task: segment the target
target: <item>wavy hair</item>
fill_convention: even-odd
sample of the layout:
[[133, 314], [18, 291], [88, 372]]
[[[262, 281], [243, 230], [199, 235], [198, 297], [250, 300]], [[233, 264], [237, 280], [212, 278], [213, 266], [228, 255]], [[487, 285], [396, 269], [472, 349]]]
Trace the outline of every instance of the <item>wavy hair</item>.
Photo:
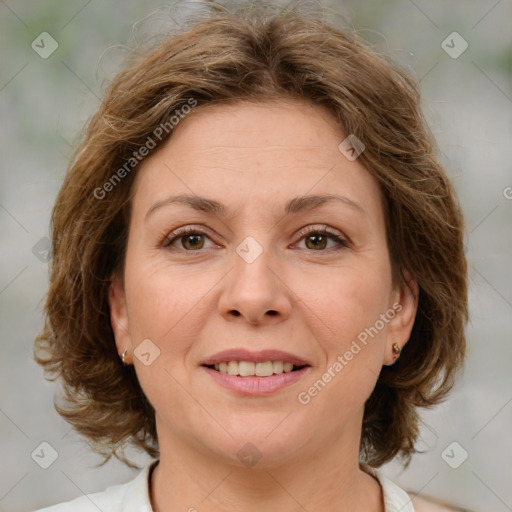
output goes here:
[[[239, 2], [231, 7], [208, 1], [201, 12], [142, 52], [134, 51], [124, 69], [111, 80], [98, 111], [93, 115], [69, 165], [51, 216], [52, 255], [49, 287], [44, 308], [44, 328], [35, 340], [34, 358], [44, 369], [47, 380], [61, 379], [64, 392], [55, 406], [59, 414], [90, 442], [91, 449], [104, 456], [103, 464], [113, 455], [131, 467], [135, 467], [122, 452], [127, 444], [135, 445], [154, 457], [159, 456], [154, 410], [142, 391], [133, 367], [124, 368], [116, 351], [107, 297], [112, 275], [123, 276], [133, 183], [138, 167], [132, 158], [147, 144], [148, 137], [193, 98], [198, 107], [241, 100], [263, 102], [273, 99], [302, 98], [329, 108], [345, 134], [354, 134], [367, 148], [358, 158], [377, 181], [383, 197], [387, 238], [394, 281], [405, 283], [405, 270], [419, 285], [418, 309], [410, 338], [395, 366], [384, 366], [373, 391], [365, 405], [360, 450], [362, 463], [376, 468], [399, 454], [406, 466], [415, 450], [420, 418], [418, 410], [444, 400], [465, 357], [465, 324], [468, 318], [467, 291], [467, 265], [464, 252], [464, 222], [456, 194], [439, 160], [434, 140], [421, 112], [419, 86], [411, 75], [365, 41], [354, 30], [327, 20], [324, 12], [312, 12], [292, 4], [285, 6]], [[105, 195], [101, 190], [124, 167], [125, 171]], [[172, 134], [170, 129], [157, 144], [163, 145]]]

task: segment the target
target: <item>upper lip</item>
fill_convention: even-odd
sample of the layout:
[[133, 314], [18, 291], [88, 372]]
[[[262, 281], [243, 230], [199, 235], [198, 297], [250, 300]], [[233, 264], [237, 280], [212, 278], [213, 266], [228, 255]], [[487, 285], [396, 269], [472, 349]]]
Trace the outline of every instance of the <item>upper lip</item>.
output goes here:
[[235, 361], [246, 361], [258, 363], [258, 362], [277, 361], [289, 362], [296, 366], [310, 366], [309, 362], [293, 354], [279, 350], [272, 349], [257, 351], [257, 352], [239, 348], [241, 349], [228, 349], [217, 353], [204, 360], [199, 364], [204, 365], [214, 365], [222, 362]]

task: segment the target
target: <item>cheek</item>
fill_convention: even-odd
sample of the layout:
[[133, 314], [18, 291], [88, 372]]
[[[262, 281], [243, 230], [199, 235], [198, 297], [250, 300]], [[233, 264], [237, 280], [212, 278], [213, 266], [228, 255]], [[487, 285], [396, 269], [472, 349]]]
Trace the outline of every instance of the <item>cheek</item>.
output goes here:
[[[192, 278], [192, 274], [178, 273], [163, 262], [156, 263], [132, 256], [131, 260], [127, 259], [125, 281], [128, 304], [130, 332], [135, 353], [134, 361], [138, 380], [144, 392], [156, 411], [164, 411], [178, 409], [184, 411], [191, 406], [190, 398], [182, 386], [189, 387], [186, 383], [188, 376], [186, 364], [187, 355], [200, 335], [201, 323], [199, 316], [204, 314], [208, 290], [214, 285], [205, 277]], [[152, 349], [157, 355], [152, 363], [148, 365], [136, 356], [137, 348], [142, 341], [149, 339], [157, 348]]]
[[[374, 324], [387, 309], [390, 290], [390, 279], [383, 265], [370, 266], [361, 267], [347, 267], [337, 271], [330, 272], [329, 279], [320, 280], [316, 278], [314, 287], [312, 282], [302, 284], [302, 296], [306, 299], [317, 314], [318, 324], [324, 334], [324, 345], [331, 351], [337, 351], [342, 350], [361, 333]], [[314, 289], [315, 293], [310, 292]]]
[[143, 339], [148, 338], [161, 348], [161, 360], [172, 366], [176, 366], [176, 355], [187, 351], [199, 335], [202, 323], [200, 319], [206, 314], [207, 307], [213, 307], [208, 302], [208, 294], [218, 280], [218, 276], [195, 269], [174, 268], [166, 261], [144, 261], [143, 257], [132, 256], [131, 260], [127, 259], [125, 284], [128, 301], [130, 332], [135, 346]]
[[333, 273], [325, 285], [316, 288], [317, 292], [314, 296], [310, 293], [312, 309], [317, 312], [314, 331], [324, 333], [315, 337], [324, 353], [325, 367], [319, 368], [309, 384], [311, 393], [305, 390], [311, 397], [319, 414], [324, 407], [340, 419], [352, 411], [358, 410], [370, 395], [381, 369], [387, 323], [380, 320], [387, 310], [391, 282], [384, 264], [376, 264], [358, 268], [345, 268], [341, 271]]

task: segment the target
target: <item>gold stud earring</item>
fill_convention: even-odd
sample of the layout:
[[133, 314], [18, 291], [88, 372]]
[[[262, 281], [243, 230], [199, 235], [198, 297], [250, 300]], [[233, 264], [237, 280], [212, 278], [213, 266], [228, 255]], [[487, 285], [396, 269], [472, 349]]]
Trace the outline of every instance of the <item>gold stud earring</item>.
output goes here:
[[121, 356], [120, 355], [123, 365], [125, 366], [129, 366], [129, 364], [125, 363], [125, 358], [127, 353], [127, 349], [125, 349]]
[[394, 357], [395, 360], [399, 358], [401, 353], [401, 349], [399, 345], [396, 343], [394, 343], [392, 349], [393, 347]]

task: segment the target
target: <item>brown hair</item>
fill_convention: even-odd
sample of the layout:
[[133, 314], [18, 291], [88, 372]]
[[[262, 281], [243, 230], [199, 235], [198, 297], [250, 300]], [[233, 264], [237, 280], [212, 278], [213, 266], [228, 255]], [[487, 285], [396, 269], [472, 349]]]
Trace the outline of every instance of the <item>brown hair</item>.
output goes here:
[[[359, 158], [379, 184], [384, 203], [387, 237], [395, 282], [404, 282], [404, 270], [419, 284], [418, 310], [410, 339], [396, 365], [383, 367], [375, 388], [365, 405], [361, 443], [361, 460], [376, 468], [399, 454], [408, 465], [419, 430], [418, 407], [429, 407], [445, 398], [453, 385], [455, 373], [462, 365], [465, 353], [464, 327], [467, 320], [467, 267], [463, 246], [464, 222], [455, 192], [437, 158], [433, 138], [422, 116], [418, 86], [412, 77], [366, 43], [352, 30], [335, 26], [320, 13], [305, 13], [294, 5], [282, 7], [241, 3], [231, 9], [208, 1], [206, 18], [189, 24], [146, 52], [134, 54], [129, 66], [114, 78], [76, 151], [55, 204], [51, 219], [53, 250], [50, 281], [45, 307], [45, 328], [35, 340], [35, 360], [44, 367], [49, 381], [61, 376], [64, 394], [56, 409], [107, 460], [113, 455], [134, 467], [118, 450], [130, 441], [155, 458], [159, 455], [153, 408], [142, 391], [133, 368], [124, 369], [118, 356], [109, 317], [108, 291], [112, 275], [123, 276], [133, 179], [138, 167], [134, 158], [154, 131], [193, 99], [200, 106], [239, 100], [264, 101], [287, 98], [304, 98], [329, 108], [346, 134], [354, 134], [367, 147]], [[172, 134], [170, 129], [158, 143], [158, 147]]]

